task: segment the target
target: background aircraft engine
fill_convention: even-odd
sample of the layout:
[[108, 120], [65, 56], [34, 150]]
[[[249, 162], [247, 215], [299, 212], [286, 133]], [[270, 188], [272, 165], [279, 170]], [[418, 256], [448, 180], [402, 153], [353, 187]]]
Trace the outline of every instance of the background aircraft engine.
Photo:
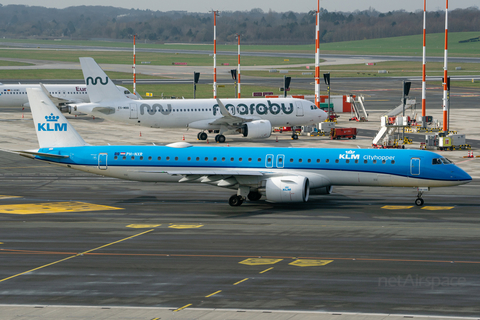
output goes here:
[[266, 200], [270, 202], [280, 203], [287, 202], [304, 202], [308, 201], [309, 193], [309, 181], [307, 177], [301, 176], [285, 176], [281, 177], [273, 177], [266, 180], [264, 190], [259, 189], [266, 196]]
[[244, 137], [253, 138], [253, 139], [260, 138], [266, 138], [270, 137], [272, 131], [272, 127], [270, 121], [266, 120], [257, 120], [249, 122], [248, 122], [243, 125], [241, 131]]
[[67, 112], [72, 115], [81, 115], [82, 113], [78, 111], [77, 110], [77, 106], [75, 105], [67, 105], [61, 108], [65, 108], [60, 110], [62, 110], [62, 112], [64, 112], [63, 110], [68, 110]]

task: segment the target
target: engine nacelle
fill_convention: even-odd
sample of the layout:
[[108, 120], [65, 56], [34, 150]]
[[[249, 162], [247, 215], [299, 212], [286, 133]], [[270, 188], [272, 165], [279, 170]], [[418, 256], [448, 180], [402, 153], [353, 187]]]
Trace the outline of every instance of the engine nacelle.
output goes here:
[[328, 185], [328, 186], [321, 187], [313, 189], [310, 189], [310, 195], [322, 195], [331, 194], [332, 190], [333, 190], [333, 186], [332, 185]]
[[80, 115], [84, 114], [84, 113], [77, 111], [77, 106], [75, 105], [67, 105], [61, 108], [62, 112], [64, 112], [63, 110], [63, 109], [67, 110], [65, 112], [67, 112], [72, 115]]
[[265, 180], [264, 188], [259, 189], [260, 192], [265, 195], [267, 201], [270, 202], [282, 203], [283, 202], [304, 202], [308, 201], [309, 193], [310, 191], [308, 178], [301, 176], [283, 176], [281, 177], [273, 177]]
[[262, 138], [266, 138], [270, 137], [272, 131], [272, 127], [270, 121], [266, 120], [257, 120], [249, 122], [248, 122], [243, 125], [241, 131], [244, 137], [252, 138], [255, 139]]

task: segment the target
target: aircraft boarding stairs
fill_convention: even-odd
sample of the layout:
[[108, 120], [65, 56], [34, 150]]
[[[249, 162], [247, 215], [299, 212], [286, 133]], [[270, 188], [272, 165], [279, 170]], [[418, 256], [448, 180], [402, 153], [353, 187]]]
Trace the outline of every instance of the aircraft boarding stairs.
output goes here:
[[347, 101], [351, 103], [352, 109], [355, 115], [355, 117], [349, 120], [364, 121], [368, 121], [368, 115], [364, 106], [364, 96], [362, 95], [358, 96], [356, 102], [353, 96], [354, 95], [350, 95]]
[[382, 126], [380, 130], [377, 134], [373, 140], [372, 144], [377, 146], [382, 145], [386, 145], [382, 142], [386, 141], [388, 146], [389, 145], [388, 141], [390, 137], [394, 134], [397, 128], [398, 127], [392, 126]]
[[[403, 104], [400, 104], [399, 106], [394, 109], [393, 109], [386, 114], [387, 117], [395, 117], [403, 113]], [[416, 99], [407, 99], [406, 102], [405, 107], [405, 111], [410, 110], [415, 106], [416, 106]]]

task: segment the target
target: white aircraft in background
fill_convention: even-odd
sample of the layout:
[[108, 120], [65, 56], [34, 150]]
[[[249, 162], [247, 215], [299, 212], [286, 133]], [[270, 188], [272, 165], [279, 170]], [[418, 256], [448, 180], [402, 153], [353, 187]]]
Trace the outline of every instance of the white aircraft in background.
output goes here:
[[[0, 84], [0, 107], [29, 107], [29, 103], [27, 95], [26, 88], [39, 88], [44, 87], [44, 90], [55, 105], [64, 111], [68, 111], [69, 104], [86, 103], [90, 102], [86, 84], [48, 84], [44, 85], [40, 84]], [[132, 93], [127, 89], [120, 86], [115, 86], [120, 95], [127, 99], [137, 100], [142, 98]]]
[[[80, 58], [81, 65], [91, 102], [73, 105], [70, 114], [83, 113], [111, 120], [157, 128], [193, 128], [202, 130], [197, 136], [200, 141], [208, 138], [206, 131], [218, 133], [214, 140], [220, 143], [225, 142], [225, 134], [241, 134], [245, 137], [252, 138], [267, 138], [271, 135], [272, 127], [311, 125], [324, 121], [327, 117], [326, 113], [307, 100], [288, 98], [281, 98], [267, 99], [263, 98], [247, 99], [191, 99], [153, 100], [133, 101], [124, 97], [115, 87], [104, 72], [92, 58]], [[294, 131], [292, 138], [298, 138]]]

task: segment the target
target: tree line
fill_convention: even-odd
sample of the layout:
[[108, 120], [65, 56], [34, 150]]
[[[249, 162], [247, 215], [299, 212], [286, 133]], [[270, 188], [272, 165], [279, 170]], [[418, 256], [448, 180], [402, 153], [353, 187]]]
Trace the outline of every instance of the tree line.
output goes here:
[[[62, 9], [48, 8], [38, 6], [10, 5], [0, 6], [0, 35], [5, 38], [70, 39], [103, 39], [130, 40], [135, 33], [138, 39], [155, 43], [213, 43], [213, 13], [192, 13], [185, 11], [173, 11], [167, 12], [99, 6], [79, 6]], [[221, 12], [217, 20], [217, 42], [230, 43], [235, 42], [236, 34], [242, 34], [242, 44], [309, 44], [314, 41], [315, 19], [315, 11], [305, 13], [265, 11], [259, 9], [253, 9], [249, 11]], [[364, 11], [344, 12], [330, 12], [322, 8], [320, 14], [320, 28], [321, 42], [335, 42], [422, 34], [423, 30], [423, 11], [407, 12], [403, 10], [381, 13], [372, 8]], [[449, 12], [449, 32], [480, 31], [480, 10], [475, 7], [464, 9], [457, 9]], [[427, 13], [428, 33], [444, 32], [444, 11], [431, 11]]]

